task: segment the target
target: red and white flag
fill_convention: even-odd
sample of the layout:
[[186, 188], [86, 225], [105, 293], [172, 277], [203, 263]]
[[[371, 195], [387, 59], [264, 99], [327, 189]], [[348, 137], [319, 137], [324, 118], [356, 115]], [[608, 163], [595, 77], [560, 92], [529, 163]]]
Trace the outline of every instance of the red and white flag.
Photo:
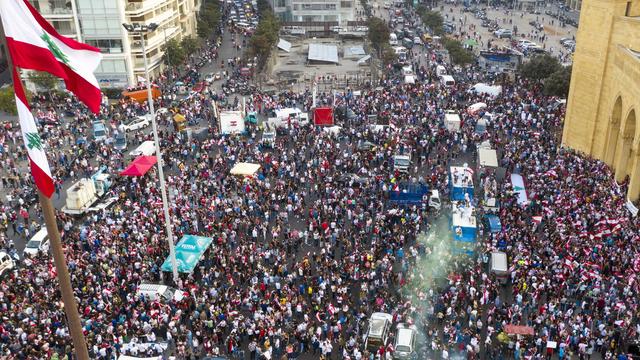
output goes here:
[[44, 143], [40, 137], [19, 76], [16, 67], [46, 72], [63, 79], [68, 90], [75, 94], [92, 112], [98, 113], [101, 102], [101, 92], [93, 72], [100, 63], [101, 55], [98, 49], [62, 36], [25, 0], [1, 0], [0, 5], [0, 16], [6, 37], [8, 51], [14, 66], [12, 70], [16, 101], [23, 139], [28, 151], [32, 175], [38, 188], [45, 196], [50, 197], [54, 191], [54, 183], [44, 150]]

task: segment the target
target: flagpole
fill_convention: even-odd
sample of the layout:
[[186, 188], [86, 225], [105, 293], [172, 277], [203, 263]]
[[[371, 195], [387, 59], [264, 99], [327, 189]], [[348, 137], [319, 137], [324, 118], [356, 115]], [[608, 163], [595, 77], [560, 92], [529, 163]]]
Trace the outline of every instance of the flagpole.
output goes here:
[[[50, 247], [53, 257], [67, 320], [67, 325], [69, 329], [73, 344], [76, 356], [78, 360], [90, 360], [83, 332], [82, 326], [75, 297], [70, 278], [61, 242], [61, 238], [57, 224], [55, 212], [51, 199], [38, 190], [39, 200], [41, 206], [50, 243]], [[12, 59], [10, 55], [2, 22], [0, 20], [0, 38], [4, 47], [9, 71], [14, 72]], [[14, 90], [17, 85], [14, 83]]]

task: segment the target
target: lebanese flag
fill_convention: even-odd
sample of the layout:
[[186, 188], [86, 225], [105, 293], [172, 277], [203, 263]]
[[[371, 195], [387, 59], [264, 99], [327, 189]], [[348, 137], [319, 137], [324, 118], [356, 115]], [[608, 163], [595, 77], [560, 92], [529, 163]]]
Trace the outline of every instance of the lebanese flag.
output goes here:
[[44, 144], [38, 133], [38, 129], [35, 122], [33, 115], [30, 110], [21, 81], [16, 69], [13, 67], [13, 79], [15, 90], [16, 105], [23, 139], [27, 150], [30, 163], [31, 172], [37, 187], [46, 197], [51, 197], [55, 189], [54, 183], [47, 159], [44, 150]]
[[7, 47], [14, 66], [24, 69], [34, 70], [46, 72], [63, 79], [68, 90], [75, 94], [92, 112], [98, 113], [101, 102], [101, 94], [98, 82], [93, 73], [98, 66], [102, 57], [98, 49], [63, 36], [58, 33], [33, 7], [27, 0], [1, 0], [0, 5], [0, 14], [7, 41]]

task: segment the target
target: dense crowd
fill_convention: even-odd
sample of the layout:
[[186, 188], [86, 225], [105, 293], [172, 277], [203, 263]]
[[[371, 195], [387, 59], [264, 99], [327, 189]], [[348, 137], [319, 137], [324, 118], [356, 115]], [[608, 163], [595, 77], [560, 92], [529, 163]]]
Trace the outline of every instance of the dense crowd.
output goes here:
[[[555, 98], [543, 96], [537, 86], [520, 81], [504, 85], [500, 97], [469, 93], [468, 87], [483, 76], [473, 67], [454, 70], [427, 48], [415, 51], [411, 63], [417, 75], [416, 85], [404, 85], [395, 74], [356, 95], [349, 90], [335, 96], [321, 93], [319, 101], [345, 110], [338, 135], [309, 124], [280, 127], [273, 148], [259, 141], [260, 130], [251, 124], [245, 136], [221, 136], [210, 105], [224, 96], [206, 90], [183, 99], [171, 84], [178, 79], [193, 84], [199, 79], [193, 69], [168, 73], [157, 82], [165, 92], [158, 105], [183, 114], [194, 124], [211, 128], [204, 136], [189, 137], [178, 133], [169, 119], [159, 115], [162, 149], [166, 163], [172, 225], [177, 237], [188, 234], [212, 237], [214, 242], [191, 274], [182, 274], [176, 284], [161, 267], [168, 253], [156, 171], [139, 178], [118, 178], [109, 193], [120, 199], [111, 207], [78, 220], [58, 213], [65, 252], [91, 359], [111, 359], [121, 355], [154, 355], [166, 352], [163, 343], [178, 360], [218, 355], [278, 359], [308, 354], [331, 359], [384, 359], [393, 355], [393, 345], [366, 349], [364, 339], [372, 312], [392, 313], [395, 323], [416, 323], [421, 334], [418, 358], [543, 359], [553, 353], [560, 358], [586, 358], [598, 352], [606, 360], [622, 354], [637, 336], [638, 224], [625, 207], [625, 185], [617, 186], [607, 165], [558, 146], [564, 111]], [[418, 263], [437, 252], [432, 245], [416, 240], [441, 217], [446, 217], [447, 207], [439, 214], [422, 207], [399, 208], [387, 201], [389, 191], [400, 181], [421, 181], [448, 197], [448, 165], [475, 161], [477, 145], [486, 141], [499, 152], [501, 168], [525, 177], [529, 202], [520, 205], [509, 180], [496, 180], [496, 173], [478, 180], [477, 204], [487, 190], [498, 196], [501, 231], [487, 232], [481, 223], [487, 211], [478, 204], [479, 238], [474, 256], [443, 254], [438, 263], [448, 275], [435, 286], [425, 286]], [[20, 260], [18, 268], [0, 279], [0, 356], [9, 359], [71, 359], [72, 349], [51, 256], [40, 254]], [[75, 99], [55, 96], [36, 99], [34, 104], [57, 183], [57, 197], [64, 196], [62, 187], [93, 173], [100, 164], [116, 175], [131, 159], [108, 143], [95, 143], [88, 134], [93, 118]], [[2, 190], [0, 247], [15, 255], [15, 241], [24, 241], [39, 228], [42, 220], [30, 196], [30, 181], [25, 170], [26, 156], [14, 124], [6, 122], [0, 131]], [[270, 95], [257, 91], [247, 99], [246, 109], [267, 118], [274, 109], [296, 107], [311, 110], [311, 92]], [[148, 112], [145, 104], [122, 100], [112, 105], [105, 102], [100, 115], [116, 132], [121, 120]], [[182, 291], [183, 300], [149, 299], [136, 293], [140, 283], [167, 283]], [[508, 253], [510, 269], [509, 285], [501, 285], [486, 266], [490, 252], [500, 249]], [[470, 80], [448, 87], [439, 83], [435, 72], [437, 64]], [[231, 176], [230, 168], [239, 161], [261, 164], [254, 177]], [[456, 110], [464, 118], [459, 133], [443, 127], [444, 110]], [[413, 161], [407, 174], [395, 171], [391, 158], [398, 153], [411, 153]], [[533, 335], [507, 334], [506, 324], [532, 327]], [[486, 132], [476, 132], [476, 122], [487, 113], [492, 113]], [[485, 101], [487, 109], [472, 115], [466, 111], [469, 104]], [[128, 139], [132, 145], [151, 138], [138, 131]], [[206, 55], [215, 59], [218, 43], [207, 44]], [[375, 145], [372, 149], [357, 146], [365, 140]], [[382, 120], [390, 126], [371, 127]], [[227, 107], [239, 106], [228, 98]]]

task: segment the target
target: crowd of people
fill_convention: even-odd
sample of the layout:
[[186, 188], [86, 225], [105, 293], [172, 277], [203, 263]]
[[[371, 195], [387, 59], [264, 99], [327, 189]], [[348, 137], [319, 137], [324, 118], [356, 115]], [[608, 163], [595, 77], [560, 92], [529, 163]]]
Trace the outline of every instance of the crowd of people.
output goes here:
[[[420, 332], [417, 359], [484, 358], [545, 359], [549, 357], [585, 359], [596, 353], [605, 359], [622, 358], [638, 335], [636, 271], [640, 271], [637, 221], [625, 208], [625, 184], [616, 184], [607, 165], [559, 146], [564, 108], [535, 85], [520, 80], [504, 86], [500, 97], [468, 93], [469, 82], [447, 87], [436, 80], [437, 64], [455, 72], [428, 48], [423, 48], [410, 59], [418, 81], [403, 85], [398, 73], [355, 93], [320, 94], [319, 102], [345, 110], [338, 135], [311, 124], [284, 122], [272, 147], [261, 143], [259, 128], [250, 124], [246, 135], [222, 136], [210, 105], [222, 96], [206, 89], [179, 103], [171, 92], [181, 73], [173, 72], [157, 81], [165, 93], [159, 105], [192, 117], [194, 123], [210, 128], [204, 136], [187, 137], [160, 115], [161, 145], [166, 164], [171, 224], [177, 238], [190, 234], [213, 238], [212, 244], [191, 273], [181, 274], [176, 282], [160, 268], [169, 254], [155, 169], [142, 177], [124, 178], [116, 175], [131, 159], [108, 142], [96, 143], [88, 134], [93, 118], [77, 101], [66, 96], [40, 97], [33, 103], [57, 183], [56, 197], [64, 197], [64, 188], [103, 164], [116, 179], [110, 193], [120, 199], [110, 207], [77, 220], [58, 212], [65, 252], [91, 359], [114, 359], [121, 355], [198, 359], [207, 356], [279, 359], [302, 357], [341, 359], [385, 359], [393, 356], [393, 333], [387, 346], [366, 346], [368, 319], [373, 312], [391, 313], [395, 323], [415, 324]], [[22, 256], [15, 270], [0, 278], [0, 357], [11, 359], [71, 359], [73, 350], [50, 255]], [[388, 202], [389, 193], [398, 182], [421, 182], [449, 197], [449, 164], [475, 163], [477, 145], [483, 142], [498, 150], [501, 168], [525, 178], [530, 201], [523, 206], [510, 182], [491, 174], [479, 180], [475, 199], [480, 235], [472, 256], [441, 252], [421, 236], [436, 230], [434, 224], [448, 216], [446, 205], [439, 213], [420, 206], [403, 208]], [[0, 248], [16, 257], [16, 242], [28, 239], [43, 222], [34, 198], [29, 198], [31, 182], [25, 170], [26, 156], [15, 124], [6, 122], [0, 130], [2, 187]], [[264, 119], [274, 110], [289, 107], [312, 110], [311, 91], [301, 93], [285, 92], [273, 96], [258, 90], [247, 99], [245, 111], [255, 111]], [[146, 105], [122, 99], [115, 105], [104, 104], [100, 116], [117, 131], [120, 120], [146, 113]], [[491, 252], [498, 250], [508, 253], [510, 277], [503, 286], [486, 266]], [[170, 285], [182, 295], [171, 298], [145, 296], [137, 290], [144, 283]], [[446, 278], [424, 282], [422, 260], [437, 255]], [[239, 161], [261, 165], [254, 177], [231, 176], [230, 169]], [[460, 131], [449, 131], [443, 125], [444, 110], [454, 110], [463, 116]], [[397, 153], [410, 153], [413, 159], [407, 174], [396, 170], [391, 159]], [[499, 216], [502, 226], [499, 232], [486, 231], [482, 220], [489, 211]], [[480, 203], [486, 190], [498, 197], [499, 210], [484, 210]], [[486, 113], [493, 114], [485, 132], [476, 131], [476, 122]], [[130, 134], [129, 143], [135, 145], [151, 138], [142, 131]], [[469, 115], [467, 105], [482, 101], [488, 105], [484, 111]], [[509, 333], [506, 325], [520, 325], [532, 330], [525, 335]], [[473, 66], [463, 70], [470, 82], [483, 77]], [[218, 42], [207, 45], [207, 56], [215, 57]], [[375, 145], [370, 148], [358, 147], [364, 140]], [[187, 69], [186, 73], [196, 81], [198, 73]]]

